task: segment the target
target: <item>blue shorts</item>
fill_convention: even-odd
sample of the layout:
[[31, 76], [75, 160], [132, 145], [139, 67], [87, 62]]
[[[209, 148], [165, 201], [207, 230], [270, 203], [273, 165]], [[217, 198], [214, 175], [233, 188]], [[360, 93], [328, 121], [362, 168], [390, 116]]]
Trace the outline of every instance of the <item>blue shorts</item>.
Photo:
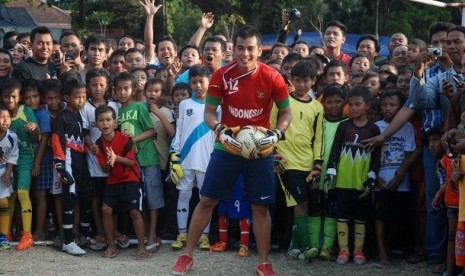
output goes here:
[[267, 157], [254, 160], [249, 160], [244, 158], [221, 150], [215, 149], [212, 153], [200, 194], [209, 198], [227, 201], [232, 193], [238, 178], [241, 173], [243, 175], [245, 184], [246, 198], [251, 204], [262, 205], [267, 205], [275, 203], [275, 182], [273, 160], [271, 155]]
[[52, 188], [53, 182], [53, 161], [51, 160], [42, 160], [40, 167], [40, 173], [36, 178], [36, 185], [37, 189], [44, 189], [49, 190]]
[[160, 166], [140, 166], [141, 173], [145, 187], [145, 198], [146, 206], [148, 210], [156, 210], [162, 208], [165, 204], [164, 205], [163, 191], [161, 179]]
[[239, 176], [234, 188], [233, 192], [229, 198], [228, 202], [220, 202], [218, 212], [219, 215], [225, 215], [233, 219], [251, 219], [251, 213], [250, 204], [245, 198], [245, 194], [243, 177], [241, 173]]

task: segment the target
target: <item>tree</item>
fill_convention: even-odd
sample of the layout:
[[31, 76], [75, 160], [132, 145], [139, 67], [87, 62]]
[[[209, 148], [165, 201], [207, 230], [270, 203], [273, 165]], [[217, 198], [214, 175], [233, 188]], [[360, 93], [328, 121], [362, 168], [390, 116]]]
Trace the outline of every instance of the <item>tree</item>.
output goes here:
[[100, 27], [100, 31], [102, 35], [105, 35], [107, 26], [112, 22], [115, 17], [115, 14], [111, 12], [103, 11], [93, 11], [89, 19], [97, 22]]

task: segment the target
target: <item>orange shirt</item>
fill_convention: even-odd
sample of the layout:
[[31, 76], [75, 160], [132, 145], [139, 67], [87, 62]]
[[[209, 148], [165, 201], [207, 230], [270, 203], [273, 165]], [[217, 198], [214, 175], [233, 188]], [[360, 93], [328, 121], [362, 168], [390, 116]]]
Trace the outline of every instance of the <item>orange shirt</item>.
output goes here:
[[446, 172], [446, 181], [445, 186], [446, 184], [445, 193], [445, 202], [446, 206], [451, 207], [458, 207], [459, 205], [459, 195], [458, 193], [453, 191], [451, 187], [450, 181], [452, 172], [452, 159], [448, 158], [447, 156], [443, 156], [441, 162]]

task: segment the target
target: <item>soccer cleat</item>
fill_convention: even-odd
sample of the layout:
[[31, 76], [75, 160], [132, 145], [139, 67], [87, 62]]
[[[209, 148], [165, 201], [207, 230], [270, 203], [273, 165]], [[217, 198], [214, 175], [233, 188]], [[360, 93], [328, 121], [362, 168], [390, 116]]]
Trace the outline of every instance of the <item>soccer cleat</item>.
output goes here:
[[207, 235], [202, 235], [199, 240], [198, 243], [198, 245], [199, 249], [204, 250], [210, 250], [210, 246], [209, 239]]
[[0, 250], [4, 250], [12, 248], [11, 247], [6, 235], [5, 235], [1, 233], [0, 234]]
[[187, 254], [183, 254], [179, 256], [176, 262], [173, 266], [172, 269], [172, 273], [175, 275], [183, 275], [192, 267], [194, 262], [192, 257]]
[[227, 247], [227, 242], [223, 241], [220, 241], [211, 246], [211, 251], [216, 252], [222, 252], [226, 251]]
[[29, 232], [23, 232], [22, 235], [22, 237], [19, 243], [16, 248], [18, 250], [24, 250], [28, 249], [34, 245], [34, 240], [31, 233]]
[[86, 251], [85, 251], [74, 242], [71, 242], [71, 243], [63, 245], [62, 250], [68, 254], [75, 256], [79, 256], [87, 254], [86, 253]]
[[256, 269], [256, 275], [259, 276], [274, 276], [276, 275], [273, 270], [271, 263], [263, 263], [259, 265], [258, 265]]
[[318, 257], [318, 253], [319, 253], [317, 248], [312, 247], [312, 248], [309, 247], [305, 249], [304, 254], [306, 260], [309, 261], [310, 261]]
[[331, 249], [329, 248], [322, 248], [319, 255], [319, 259], [322, 261], [329, 261], [331, 258]]
[[354, 255], [353, 259], [354, 263], [358, 265], [362, 265], [366, 263], [366, 258], [363, 252], [361, 251], [357, 251], [353, 253]]
[[187, 236], [186, 233], [181, 233], [177, 235], [177, 240], [171, 244], [172, 249], [175, 250], [179, 250], [183, 248], [184, 247], [187, 240]]
[[345, 250], [340, 250], [338, 256], [337, 261], [336, 259], [336, 263], [341, 264], [347, 264], [349, 262], [349, 258], [350, 254]]
[[249, 257], [250, 255], [249, 249], [248, 246], [241, 244], [237, 253], [238, 256], [241, 257]]

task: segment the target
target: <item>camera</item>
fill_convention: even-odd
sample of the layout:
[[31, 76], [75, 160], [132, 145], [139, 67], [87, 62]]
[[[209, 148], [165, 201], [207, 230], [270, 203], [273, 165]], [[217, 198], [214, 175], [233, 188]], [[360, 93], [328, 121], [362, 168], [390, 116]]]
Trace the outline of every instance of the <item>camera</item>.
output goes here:
[[436, 57], [438, 57], [442, 56], [442, 48], [438, 47], [429, 47], [428, 49], [427, 47], [428, 53], [429, 53]]
[[60, 53], [58, 52], [54, 52], [52, 55], [52, 60], [56, 61], [59, 60], [60, 60]]
[[301, 14], [299, 10], [295, 8], [291, 8], [293, 9], [287, 10], [286, 11], [289, 16], [289, 19], [292, 20], [300, 19], [301, 18]]

